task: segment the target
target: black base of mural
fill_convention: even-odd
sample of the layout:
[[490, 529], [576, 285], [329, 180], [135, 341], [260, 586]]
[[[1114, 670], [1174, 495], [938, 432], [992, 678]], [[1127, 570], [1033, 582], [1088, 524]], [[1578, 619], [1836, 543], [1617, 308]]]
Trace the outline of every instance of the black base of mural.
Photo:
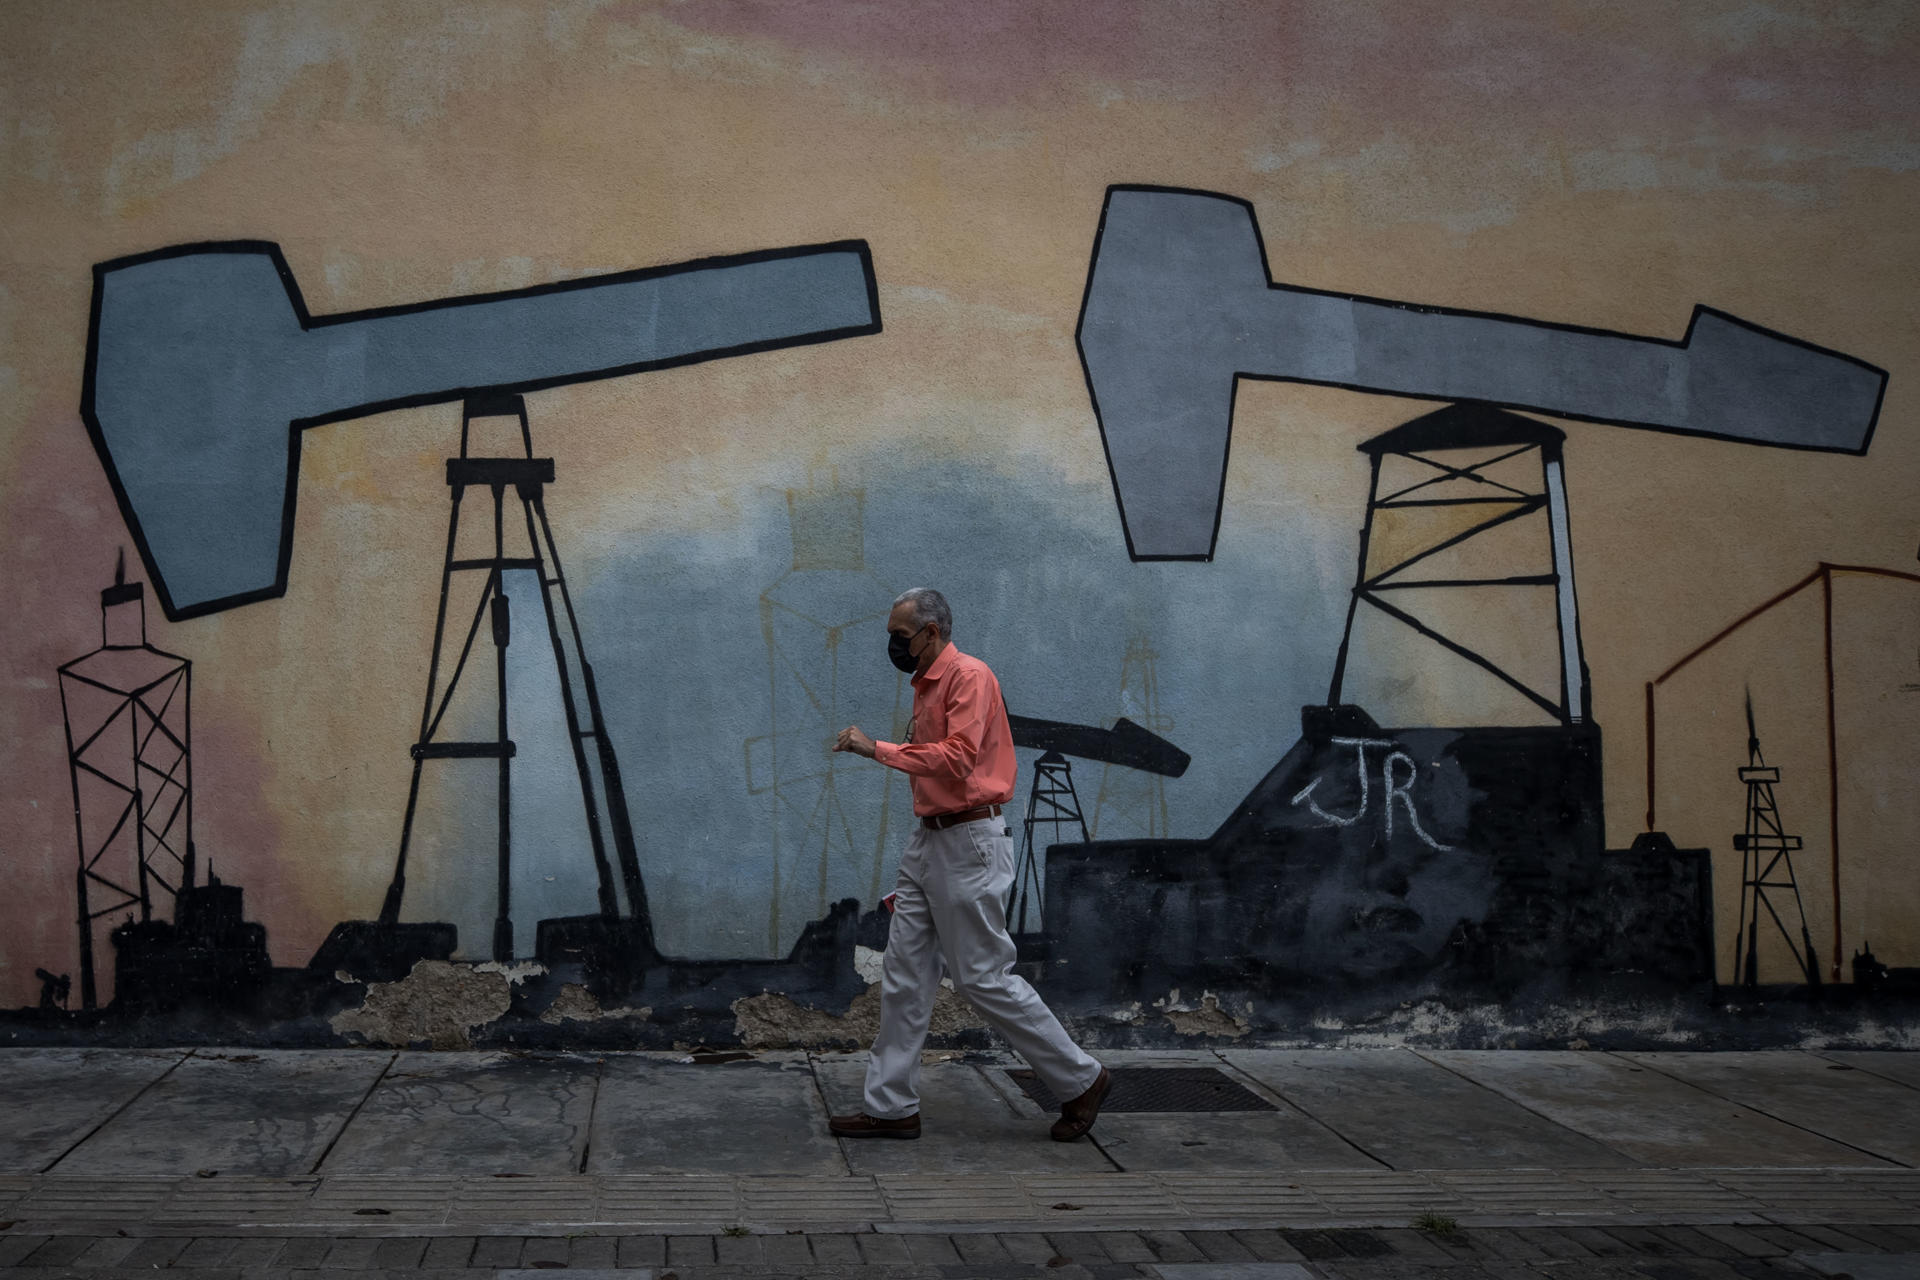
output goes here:
[[[1220, 1016], [1189, 1021], [1184, 1010], [1139, 1006], [1076, 1009], [1073, 1001], [1053, 1001], [1081, 1041], [1093, 1047], [1166, 1049], [1175, 1047], [1376, 1048], [1389, 1045], [1439, 1049], [1717, 1051], [1805, 1048], [1858, 1049], [1910, 1049], [1920, 1042], [1920, 994], [1865, 993], [1849, 986], [1829, 986], [1814, 994], [1803, 986], [1721, 987], [1705, 983], [1660, 994], [1602, 983], [1571, 991], [1545, 983], [1500, 1003], [1436, 996], [1374, 1001], [1291, 999], [1257, 995], [1241, 990], [1181, 993], [1185, 1009], [1218, 1004]], [[1254, 1011], [1240, 1027], [1231, 1016], [1251, 1003]]]
[[[1172, 989], [1243, 990], [1266, 997], [1313, 996], [1385, 1007], [1418, 998], [1511, 1000], [1546, 975], [1607, 968], [1656, 974], [1667, 988], [1706, 978], [1710, 939], [1704, 851], [1678, 852], [1671, 845], [1603, 855], [1599, 730], [1592, 723], [1549, 727], [1382, 730], [1359, 707], [1305, 707], [1302, 737], [1211, 837], [1198, 840], [1137, 840], [1054, 845], [1047, 859], [1046, 908], [1050, 987], [1115, 1001], [1164, 999]], [[1679, 935], [1661, 940], [1657, 956], [1636, 954], [1653, 915]], [[1677, 902], [1653, 890], [1686, 889]]]
[[[245, 966], [234, 956], [181, 943], [174, 924], [156, 921], [119, 930], [121, 984], [110, 1007], [91, 1011], [36, 1007], [0, 1012], [0, 1044], [241, 1045], [252, 1047], [344, 1047], [361, 1043], [332, 1029], [331, 1017], [364, 1004], [370, 983], [404, 981], [417, 959], [443, 960], [455, 949], [452, 924], [348, 922], [336, 927], [307, 968], [273, 968], [265, 963], [264, 930], [251, 923], [260, 945], [244, 952]], [[538, 936], [547, 950], [538, 973], [512, 985], [508, 1012], [472, 1034], [474, 1048], [656, 1048], [737, 1042], [735, 1001], [774, 991], [799, 1007], [840, 1015], [866, 988], [854, 968], [854, 946], [862, 926], [858, 901], [849, 897], [809, 924], [784, 960], [694, 960], [669, 958], [632, 944], [642, 933], [629, 922], [593, 916], [540, 921]], [[586, 989], [599, 1013], [552, 1023], [541, 1020], [570, 985]]]
[[1853, 982], [1862, 990], [1920, 997], [1920, 967], [1890, 967], [1879, 961], [1873, 954], [1869, 945], [1853, 957], [1852, 964]]
[[853, 948], [860, 929], [859, 902], [851, 897], [835, 903], [824, 917], [808, 924], [785, 959], [693, 960], [661, 956], [646, 940], [652, 932], [645, 922], [600, 916], [552, 918], [538, 922], [535, 959], [552, 974], [580, 984], [602, 1005], [655, 1006], [662, 1004], [698, 1004], [724, 994], [729, 1003], [743, 995], [774, 991], [798, 1000], [837, 1002], [841, 1008], [863, 989], [853, 966]]
[[158, 919], [130, 921], [115, 928], [109, 935], [115, 950], [115, 1003], [131, 1011], [164, 1012], [197, 1005], [257, 1006], [272, 970], [264, 926], [244, 919], [241, 888], [210, 876], [208, 884], [181, 889], [176, 898], [174, 922]]
[[[1863, 1048], [1905, 1042], [1920, 1025], [1920, 982], [1863, 952], [1850, 984], [1819, 987], [1715, 987], [1709, 854], [1646, 832], [1625, 849], [1606, 850], [1601, 823], [1600, 735], [1596, 726], [1383, 730], [1357, 707], [1306, 707], [1301, 739], [1209, 838], [1056, 844], [1048, 852], [1043, 932], [1021, 937], [1022, 968], [1078, 1037], [1091, 1046], [1402, 1044], [1470, 1048], [1752, 1048], [1812, 1043]], [[446, 960], [457, 949], [454, 925], [349, 921], [336, 926], [305, 969], [271, 968], [261, 925], [243, 919], [240, 888], [218, 882], [181, 894], [175, 922], [148, 921], [115, 930], [117, 998], [108, 1010], [71, 1012], [54, 1005], [0, 1013], [0, 1043], [19, 1044], [322, 1046], [359, 1042], [332, 1029], [330, 1018], [365, 1004], [371, 984], [405, 982], [418, 960]], [[854, 967], [855, 946], [884, 949], [889, 917], [846, 898], [807, 926], [786, 958], [690, 960], [657, 953], [648, 921], [596, 916], [545, 919], [536, 926], [536, 972], [510, 984], [508, 1012], [468, 1033], [474, 1048], [668, 1049], [741, 1042], [740, 1000], [773, 995], [807, 1024], [799, 1039], [810, 1046], [864, 1048], [866, 1024], [835, 1022], [867, 988]], [[993, 1037], [978, 1029], [953, 1034], [941, 1047], [988, 1048]]]
[[[854, 967], [854, 946], [859, 927], [859, 902], [849, 897], [834, 904], [823, 918], [808, 924], [786, 958], [694, 960], [661, 956], [650, 948], [633, 945], [641, 932], [626, 921], [581, 917], [541, 921], [539, 934], [543, 975], [515, 988], [515, 1010], [527, 1016], [512, 1024], [505, 1020], [489, 1032], [502, 1044], [549, 1047], [670, 1047], [688, 1044], [737, 1044], [735, 1001], [776, 992], [800, 1007], [841, 1014], [865, 988]], [[568, 985], [580, 985], [610, 1017], [571, 1020], [555, 1025], [538, 1019]], [[649, 1010], [644, 1022], [619, 1016], [622, 1010]]]
[[395, 981], [405, 977], [419, 960], [448, 960], [457, 948], [457, 929], [453, 924], [436, 922], [391, 922], [362, 920], [337, 923], [309, 963], [308, 968], [324, 974], [346, 973], [363, 982]]
[[[1920, 1037], [1920, 993], [1863, 990], [1851, 985], [1828, 985], [1816, 996], [1799, 986], [1723, 987], [1702, 984], [1663, 995], [1603, 990], [1572, 994], [1524, 993], [1513, 1002], [1495, 1003], [1432, 997], [1376, 1004], [1276, 999], [1231, 989], [1206, 992], [1224, 1013], [1195, 1025], [1182, 1009], [1094, 1004], [1064, 994], [1047, 997], [1077, 1040], [1092, 1049], [1229, 1047], [1338, 1048], [1388, 1045], [1461, 1049], [1748, 1050], [1805, 1047], [1843, 1049], [1911, 1048]], [[363, 1003], [367, 987], [324, 979], [304, 969], [276, 969], [262, 1002], [250, 1011], [198, 1005], [138, 1014], [116, 1007], [87, 1011], [25, 1007], [0, 1011], [0, 1045], [12, 1047], [130, 1047], [375, 1048], [331, 1029], [330, 1016]], [[566, 975], [551, 975], [516, 986], [510, 1011], [471, 1034], [474, 1049], [677, 1050], [740, 1044], [736, 1018], [728, 1006], [746, 992], [727, 983], [698, 990], [688, 1003], [648, 1007], [645, 1016], [616, 1016], [552, 1024], [540, 1020], [560, 994]], [[968, 1050], [1001, 1047], [986, 1031], [930, 1038], [929, 1049]], [[793, 997], [797, 1006], [842, 1014], [851, 1000]], [[865, 1048], [864, 1035], [850, 1034], [814, 1042], [819, 1048]], [[1183, 993], [1182, 1006], [1201, 1006], [1202, 992]], [[1242, 1027], [1234, 1020], [1254, 1001]]]

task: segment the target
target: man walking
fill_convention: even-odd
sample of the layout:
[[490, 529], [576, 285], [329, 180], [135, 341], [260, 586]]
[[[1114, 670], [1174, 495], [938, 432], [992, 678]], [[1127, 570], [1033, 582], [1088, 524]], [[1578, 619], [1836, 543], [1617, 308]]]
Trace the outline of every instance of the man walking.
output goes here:
[[959, 992], [1006, 1039], [1064, 1105], [1050, 1132], [1054, 1140], [1073, 1141], [1090, 1130], [1111, 1084], [1108, 1071], [1076, 1045], [1028, 982], [1011, 972], [1017, 951], [1005, 928], [1005, 900], [1014, 876], [1012, 841], [998, 815], [1013, 795], [1017, 763], [999, 683], [987, 665], [951, 644], [951, 612], [945, 597], [930, 588], [914, 588], [895, 600], [887, 623], [889, 660], [913, 675], [914, 708], [906, 743], [876, 742], [854, 725], [840, 732], [833, 750], [853, 752], [909, 774], [917, 823], [902, 857], [882, 975], [880, 1026], [870, 1055], [861, 1113], [830, 1118], [830, 1131], [841, 1137], [919, 1138], [919, 1064], [943, 967]]

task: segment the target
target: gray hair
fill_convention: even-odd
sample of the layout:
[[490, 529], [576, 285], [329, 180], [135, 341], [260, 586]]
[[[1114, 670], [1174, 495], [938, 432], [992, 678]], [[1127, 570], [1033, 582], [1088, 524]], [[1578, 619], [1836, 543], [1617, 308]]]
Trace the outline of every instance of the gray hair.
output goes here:
[[950, 607], [946, 599], [939, 591], [925, 587], [914, 587], [900, 594], [893, 603], [894, 608], [906, 603], [912, 606], [914, 619], [919, 626], [934, 625], [938, 627], [943, 640], [950, 640], [952, 635], [952, 621]]

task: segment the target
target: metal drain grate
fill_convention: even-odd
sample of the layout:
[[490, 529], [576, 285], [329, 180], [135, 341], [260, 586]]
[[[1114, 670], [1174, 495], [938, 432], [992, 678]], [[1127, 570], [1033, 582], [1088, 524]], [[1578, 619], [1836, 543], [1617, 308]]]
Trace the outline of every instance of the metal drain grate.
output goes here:
[[[1101, 1113], [1276, 1112], [1275, 1106], [1213, 1068], [1111, 1068], [1112, 1086]], [[1056, 1113], [1062, 1104], [1031, 1070], [1007, 1070], [1006, 1075], [1043, 1110]]]

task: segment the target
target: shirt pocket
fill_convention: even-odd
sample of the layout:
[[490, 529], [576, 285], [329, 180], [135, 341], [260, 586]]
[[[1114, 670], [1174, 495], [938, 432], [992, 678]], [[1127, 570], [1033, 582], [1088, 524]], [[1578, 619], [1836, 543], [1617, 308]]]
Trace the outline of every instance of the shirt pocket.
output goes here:
[[912, 717], [915, 743], [923, 744], [938, 742], [945, 738], [947, 731], [945, 707], [937, 697], [930, 697], [923, 701], [916, 700]]

